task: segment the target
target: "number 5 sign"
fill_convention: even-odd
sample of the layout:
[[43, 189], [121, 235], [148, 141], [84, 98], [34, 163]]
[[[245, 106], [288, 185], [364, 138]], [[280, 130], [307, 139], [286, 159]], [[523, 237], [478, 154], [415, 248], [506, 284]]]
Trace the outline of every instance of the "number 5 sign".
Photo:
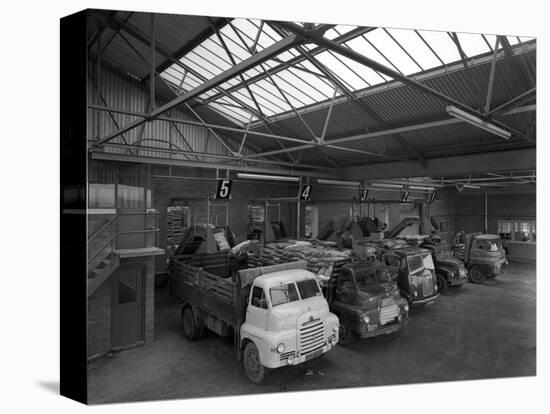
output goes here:
[[229, 199], [231, 191], [232, 180], [224, 179], [222, 180], [218, 180], [217, 182], [216, 199]]
[[300, 194], [300, 200], [305, 201], [309, 201], [311, 200], [311, 196], [312, 186], [310, 185], [306, 185], [302, 187], [302, 190]]

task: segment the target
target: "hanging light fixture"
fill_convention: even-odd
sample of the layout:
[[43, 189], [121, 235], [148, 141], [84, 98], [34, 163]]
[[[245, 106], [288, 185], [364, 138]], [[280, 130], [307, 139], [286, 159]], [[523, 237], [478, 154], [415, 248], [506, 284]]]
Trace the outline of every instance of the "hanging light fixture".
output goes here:
[[297, 182], [301, 179], [299, 177], [287, 176], [268, 175], [258, 174], [243, 173], [239, 173], [236, 175], [240, 178], [260, 180], [279, 181], [293, 182]]
[[482, 129], [492, 133], [496, 135], [509, 140], [512, 134], [508, 131], [482, 119], [462, 110], [455, 107], [455, 106], [450, 105], [446, 107], [447, 113], [451, 116]]

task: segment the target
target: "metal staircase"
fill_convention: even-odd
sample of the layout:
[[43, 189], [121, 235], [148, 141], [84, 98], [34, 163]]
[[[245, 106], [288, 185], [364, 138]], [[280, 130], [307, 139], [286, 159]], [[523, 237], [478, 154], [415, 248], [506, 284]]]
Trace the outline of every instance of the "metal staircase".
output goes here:
[[[87, 296], [90, 297], [110, 276], [119, 266], [121, 257], [129, 253], [138, 251], [138, 255], [158, 254], [158, 213], [140, 211], [119, 213], [101, 223], [98, 227], [91, 232], [88, 237], [88, 262], [87, 285]], [[123, 218], [132, 215], [143, 215], [143, 220], [140, 228], [127, 228], [121, 231], [119, 227], [119, 221]], [[149, 218], [154, 218], [154, 224], [149, 223]], [[153, 232], [154, 238], [146, 236]], [[137, 246], [135, 240], [139, 240]]]

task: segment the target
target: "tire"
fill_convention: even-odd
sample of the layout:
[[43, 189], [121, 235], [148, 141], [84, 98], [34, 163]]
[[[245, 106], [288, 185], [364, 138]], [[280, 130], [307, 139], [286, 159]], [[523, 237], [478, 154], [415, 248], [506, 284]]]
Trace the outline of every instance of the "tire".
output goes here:
[[485, 274], [481, 268], [480, 266], [474, 265], [475, 266], [471, 266], [468, 272], [469, 280], [473, 283], [477, 284], [481, 284], [485, 282], [486, 278]]
[[248, 342], [245, 347], [243, 355], [243, 364], [245, 372], [248, 378], [252, 383], [256, 384], [260, 384], [264, 383], [264, 382], [269, 371], [270, 370], [261, 364], [259, 352], [256, 346], [253, 342]]
[[183, 322], [183, 329], [185, 337], [189, 340], [194, 341], [200, 338], [201, 334], [201, 328], [196, 324], [195, 317], [194, 313], [191, 307], [186, 307], [183, 312], [182, 318]]
[[448, 283], [445, 277], [441, 274], [437, 274], [437, 284], [438, 290], [440, 294], [445, 294], [448, 289]]
[[354, 340], [354, 337], [352, 332], [350, 329], [349, 324], [342, 319], [340, 320], [339, 333], [339, 338], [338, 342], [341, 346], [346, 347], [350, 345]]

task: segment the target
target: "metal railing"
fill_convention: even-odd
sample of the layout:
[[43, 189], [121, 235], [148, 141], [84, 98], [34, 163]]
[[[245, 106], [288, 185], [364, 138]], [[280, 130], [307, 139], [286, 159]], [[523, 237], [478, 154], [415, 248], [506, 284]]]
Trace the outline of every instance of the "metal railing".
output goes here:
[[[91, 235], [88, 240], [88, 273], [92, 272], [100, 262], [117, 249], [117, 242], [122, 235], [139, 234], [145, 235], [143, 248], [150, 247], [159, 247], [159, 212], [127, 212], [117, 213], [106, 222], [101, 224], [101, 229]], [[122, 216], [128, 216], [130, 215], [142, 215], [145, 217], [144, 224], [145, 229], [118, 231], [118, 219]], [[93, 241], [106, 234], [108, 238], [107, 241], [101, 245], [99, 249], [93, 254], [89, 251]], [[155, 237], [153, 243], [150, 243], [147, 234], [154, 233]], [[154, 218], [154, 222], [152, 226], [149, 225], [149, 218]], [[107, 233], [108, 229], [111, 232]], [[115, 227], [113, 231], [113, 224]]]

